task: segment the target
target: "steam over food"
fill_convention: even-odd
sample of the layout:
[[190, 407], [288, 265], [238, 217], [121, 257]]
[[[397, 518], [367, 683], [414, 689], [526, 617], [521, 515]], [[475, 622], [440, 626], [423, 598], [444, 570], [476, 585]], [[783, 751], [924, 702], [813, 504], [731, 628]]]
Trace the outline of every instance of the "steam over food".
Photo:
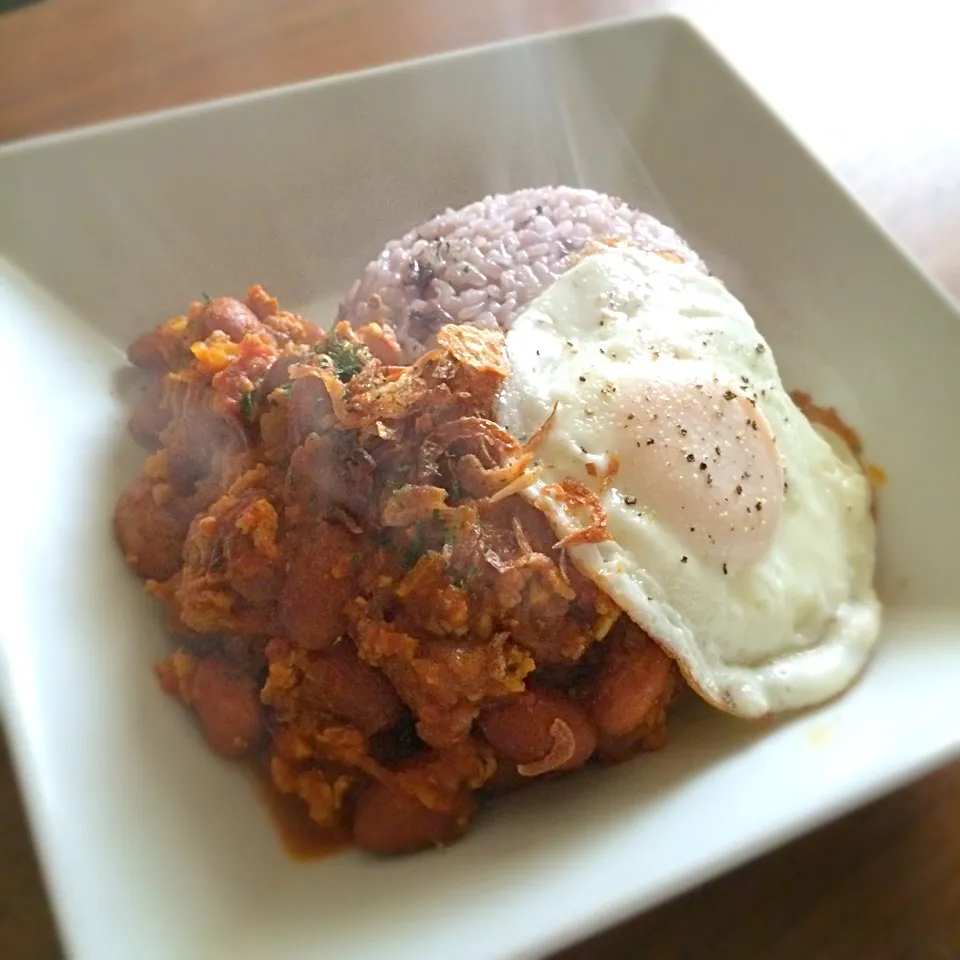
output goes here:
[[839, 435], [809, 421], [783, 390], [770, 350], [743, 309], [671, 230], [617, 200], [587, 191], [547, 188], [492, 198], [436, 218], [386, 248], [346, 298], [334, 328], [327, 333], [253, 286], [243, 299], [205, 299], [132, 343], [128, 355], [151, 379], [129, 427], [151, 455], [115, 507], [115, 533], [126, 558], [164, 607], [177, 648], [157, 669], [163, 687], [192, 709], [212, 750], [261, 764], [275, 788], [302, 806], [319, 830], [378, 854], [400, 854], [454, 841], [467, 829], [479, 800], [535, 781], [664, 746], [669, 708], [688, 687], [723, 709], [751, 718], [822, 701], [853, 681], [876, 639], [880, 612], [872, 588], [874, 537], [869, 487], [857, 460]]

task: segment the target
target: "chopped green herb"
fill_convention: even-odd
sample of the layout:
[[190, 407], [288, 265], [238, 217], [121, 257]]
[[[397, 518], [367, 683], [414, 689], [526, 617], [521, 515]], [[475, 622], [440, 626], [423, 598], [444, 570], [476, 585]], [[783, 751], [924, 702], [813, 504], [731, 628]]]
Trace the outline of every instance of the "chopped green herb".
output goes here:
[[253, 391], [248, 391], [241, 395], [239, 403], [242, 414], [247, 421], [251, 421], [255, 418], [256, 412]]
[[453, 498], [458, 499], [462, 498], [462, 485], [458, 479], [454, 479], [450, 486], [450, 493]]
[[346, 341], [335, 335], [330, 335], [325, 344], [316, 348], [317, 353], [328, 356], [331, 361], [338, 379], [344, 383], [348, 382], [364, 368], [364, 360], [357, 346]]
[[204, 304], [206, 305], [211, 303], [211, 297], [205, 292], [201, 291], [201, 298]]

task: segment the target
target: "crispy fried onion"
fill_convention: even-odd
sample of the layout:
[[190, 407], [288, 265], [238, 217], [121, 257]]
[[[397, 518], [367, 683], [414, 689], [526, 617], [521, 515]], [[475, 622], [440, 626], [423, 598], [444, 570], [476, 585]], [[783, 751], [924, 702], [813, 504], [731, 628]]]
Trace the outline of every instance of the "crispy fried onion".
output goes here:
[[489, 546], [483, 547], [482, 554], [489, 565], [501, 574], [514, 570], [528, 570], [528, 576], [541, 575], [541, 586], [569, 602], [576, 598], [576, 592], [552, 559], [534, 550], [527, 538], [519, 519], [513, 518], [512, 524], [515, 538], [519, 551], [519, 556], [503, 556], [495, 549]]
[[410, 409], [424, 399], [428, 392], [428, 387], [416, 365], [405, 369], [394, 378], [375, 384], [362, 384], [362, 389], [354, 390], [343, 384], [332, 371], [323, 369], [316, 371], [327, 390], [336, 418], [343, 428], [360, 430], [368, 428], [380, 421], [401, 419], [408, 415]]
[[552, 723], [549, 731], [553, 741], [551, 748], [545, 756], [538, 760], [518, 765], [517, 772], [524, 777], [534, 777], [546, 774], [559, 769], [574, 756], [576, 745], [575, 738], [568, 724], [556, 717]]
[[489, 503], [494, 503], [527, 489], [539, 480], [542, 473], [542, 466], [530, 466], [534, 454], [542, 442], [552, 425], [559, 405], [555, 403], [550, 414], [523, 447], [523, 454], [517, 462], [525, 462], [524, 471], [500, 489], [487, 497]]
[[[423, 442], [420, 453], [419, 468], [421, 475], [439, 475], [439, 462], [445, 457], [453, 458], [452, 471], [455, 479], [471, 497], [479, 499], [498, 499], [516, 492], [537, 481], [539, 473], [525, 476], [533, 458], [532, 453], [526, 453], [515, 437], [497, 423], [486, 418], [471, 416], [447, 422], [431, 432]], [[451, 452], [452, 444], [468, 441], [476, 451], [457, 456]]]
[[525, 470], [524, 472], [498, 491], [487, 498], [487, 502], [494, 503], [520, 492], [536, 483], [540, 478], [542, 471], [542, 467], [536, 466]]
[[505, 341], [503, 334], [498, 330], [487, 330], [471, 326], [457, 325], [446, 325], [440, 329], [437, 335], [437, 342], [453, 359], [465, 367], [484, 373], [490, 373], [505, 377], [509, 375], [510, 370], [504, 355]]
[[458, 366], [497, 378], [506, 376], [509, 371], [503, 356], [504, 341], [501, 332], [451, 325], [442, 329], [438, 335], [439, 348], [425, 353], [410, 367], [379, 369], [373, 382], [361, 374], [347, 385], [340, 382], [333, 371], [320, 369], [319, 374], [328, 391], [336, 417], [342, 427], [361, 430], [373, 426], [376, 422], [403, 419], [436, 389], [436, 379], [449, 377]]
[[[576, 594], [563, 570], [550, 559], [534, 550], [526, 536], [519, 518], [513, 517], [512, 524], [515, 538], [521, 553], [521, 560], [514, 565], [518, 568], [528, 566], [541, 569], [554, 591], [562, 598], [568, 601], [572, 601], [576, 598]], [[561, 552], [561, 559], [566, 555]]]
[[578, 481], [568, 478], [557, 484], [550, 484], [543, 489], [543, 495], [565, 505], [570, 513], [588, 511], [593, 521], [587, 526], [564, 537], [555, 544], [555, 548], [564, 548], [581, 544], [598, 543], [611, 539], [606, 524], [606, 516], [601, 504], [594, 493]]
[[618, 457], [614, 454], [610, 454], [608, 460], [608, 465], [601, 479], [601, 492], [605, 492], [610, 486], [613, 480], [619, 472], [620, 464]]
[[560, 402], [556, 402], [548, 416], [527, 442], [524, 446], [524, 452], [533, 453], [537, 450], [553, 425]]
[[414, 486], [408, 485], [394, 491], [383, 506], [381, 517], [383, 525], [387, 527], [406, 527], [423, 520], [431, 519], [436, 511], [447, 512], [450, 508], [445, 504], [447, 493], [443, 488], [432, 486]]
[[446, 422], [432, 431], [425, 439], [421, 449], [420, 462], [423, 467], [433, 468], [442, 456], [447, 455], [450, 447], [455, 443], [466, 440], [473, 442], [490, 463], [501, 463], [509, 456], [515, 456], [521, 453], [523, 447], [510, 432], [492, 420], [476, 416], [467, 416]]
[[539, 480], [540, 469], [529, 469], [533, 455], [525, 454], [510, 462], [504, 466], [485, 468], [474, 454], [467, 454], [454, 465], [454, 473], [456, 478], [467, 492], [478, 499], [485, 499], [492, 503], [518, 492]]
[[521, 552], [525, 556], [535, 552], [531, 546], [520, 521], [515, 515], [512, 519], [512, 527], [514, 535]]

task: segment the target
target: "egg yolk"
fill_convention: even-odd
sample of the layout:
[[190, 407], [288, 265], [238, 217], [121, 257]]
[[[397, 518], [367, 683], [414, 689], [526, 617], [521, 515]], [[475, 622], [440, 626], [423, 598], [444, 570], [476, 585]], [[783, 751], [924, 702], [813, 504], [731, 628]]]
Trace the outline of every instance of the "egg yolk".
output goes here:
[[603, 448], [616, 457], [619, 465], [613, 485], [626, 502], [670, 525], [703, 559], [725, 564], [728, 573], [759, 560], [770, 544], [783, 505], [784, 475], [772, 428], [753, 401], [738, 388], [718, 381], [711, 375], [691, 378], [689, 369], [664, 378], [662, 366], [656, 380], [639, 376], [622, 380], [597, 412], [595, 426], [603, 435]]

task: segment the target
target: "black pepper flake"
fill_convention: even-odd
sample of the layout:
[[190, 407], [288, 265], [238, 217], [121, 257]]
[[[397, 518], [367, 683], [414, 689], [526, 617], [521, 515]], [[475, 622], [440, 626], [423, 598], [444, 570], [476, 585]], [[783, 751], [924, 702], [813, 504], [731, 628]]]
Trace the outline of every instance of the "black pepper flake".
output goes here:
[[[652, 445], [656, 442], [653, 438], [649, 438], [648, 440], [647, 438], [646, 445], [648, 446]], [[638, 447], [639, 445], [639, 440], [638, 442]]]
[[681, 436], [686, 437], [688, 432], [686, 428], [680, 428], [680, 432]]
[[783, 489], [784, 494], [786, 494], [788, 490], [788, 483], [784, 480]]
[[422, 298], [426, 298], [428, 289], [435, 278], [436, 274], [432, 265], [418, 258], [413, 261], [410, 270], [410, 282], [415, 288]]
[[719, 446], [715, 446], [715, 452], [718, 457], [721, 456], [721, 450]]
[[631, 413], [630, 412], [627, 416], [627, 420], [631, 420], [635, 419], [635, 414]]
[[746, 509], [747, 514], [751, 514], [752, 512], [751, 506], [750, 508], [749, 505]]
[[736, 393], [732, 390], [727, 389], [723, 396], [725, 400], [730, 401], [736, 398]]
[[695, 527], [691, 526], [689, 529], [691, 533], [694, 533], [695, 531]]
[[695, 456], [691, 453], [690, 453], [686, 455], [686, 458], [687, 462], [692, 462], [695, 460]]
[[706, 462], [702, 462], [699, 465], [699, 469], [704, 472], [707, 468], [707, 466]]
[[681, 559], [681, 563], [682, 563], [686, 564], [688, 561], [688, 557], [686, 556], [682, 556]]
[[579, 381], [582, 382], [586, 382], [586, 376], [582, 375], [581, 374], [578, 378]]
[[763, 343], [758, 343], [755, 348], [757, 353], [760, 354], [764, 353], [766, 348]]
[[742, 485], [738, 484], [735, 489], [735, 491], [737, 495], [741, 495], [743, 491], [743, 489]]
[[762, 501], [757, 501], [755, 505], [756, 512], [757, 510], [759, 513], [762, 509]]
[[749, 380], [746, 376], [742, 375], [741, 374], [740, 380], [741, 378], [741, 382], [745, 385], [749, 385]]
[[695, 389], [702, 391], [703, 389], [703, 384], [695, 384]]
[[712, 486], [713, 484], [713, 479], [711, 474], [708, 474], [706, 480], [708, 486]]
[[726, 563], [724, 563], [722, 569], [723, 569], [723, 573], [724, 575], [728, 575], [728, 567]]
[[634, 506], [637, 502], [637, 498], [634, 496], [624, 496], [624, 503], [629, 506]]

